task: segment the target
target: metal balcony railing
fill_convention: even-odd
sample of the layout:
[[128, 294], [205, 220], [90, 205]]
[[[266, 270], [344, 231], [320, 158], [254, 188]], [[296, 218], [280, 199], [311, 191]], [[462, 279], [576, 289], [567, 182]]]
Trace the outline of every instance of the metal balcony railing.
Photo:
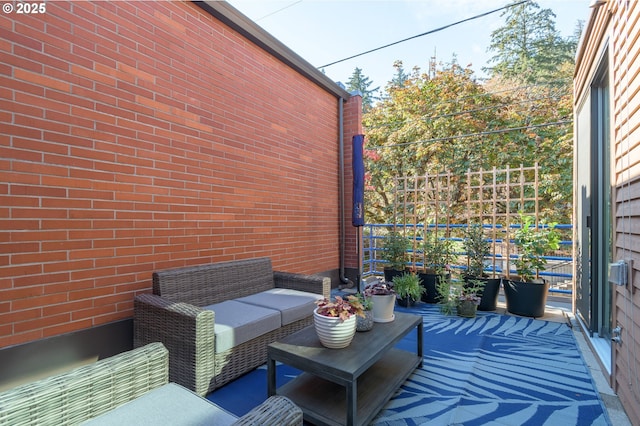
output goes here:
[[[572, 241], [568, 239], [563, 239], [560, 244], [562, 248], [552, 255], [546, 256], [547, 262], [546, 270], [539, 274], [550, 282], [550, 292], [571, 295], [573, 288], [573, 274]], [[383, 269], [386, 262], [383, 256], [383, 243], [386, 232], [395, 227], [407, 228], [407, 225], [381, 224], [365, 224], [363, 231], [363, 277], [367, 277], [372, 275], [379, 276], [383, 275]], [[496, 276], [505, 275], [506, 255], [494, 249], [491, 257], [487, 259], [487, 266], [485, 270], [490, 274], [495, 271]], [[465, 254], [461, 249], [455, 252], [457, 261], [450, 266], [452, 270], [464, 271], [467, 267]], [[560, 224], [555, 227], [564, 234], [571, 235], [572, 224]], [[466, 225], [439, 225], [438, 229], [446, 226], [450, 229], [465, 229]], [[407, 265], [419, 268], [423, 266], [421, 262], [411, 261]], [[448, 239], [454, 242], [463, 242], [461, 237], [452, 236]], [[490, 242], [495, 245], [500, 245], [504, 240], [497, 239]], [[515, 274], [513, 267], [513, 261], [510, 260], [510, 273]], [[509, 259], [516, 259], [518, 254], [509, 254]], [[412, 258], [413, 251], [408, 249], [408, 253]], [[416, 225], [416, 227], [424, 229], [424, 225]]]

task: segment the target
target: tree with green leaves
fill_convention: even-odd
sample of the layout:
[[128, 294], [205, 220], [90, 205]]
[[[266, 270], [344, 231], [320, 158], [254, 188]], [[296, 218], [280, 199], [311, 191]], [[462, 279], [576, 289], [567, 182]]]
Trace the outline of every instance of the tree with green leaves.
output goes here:
[[359, 91], [362, 95], [362, 100], [363, 112], [367, 112], [373, 105], [377, 99], [376, 94], [381, 87], [377, 87], [373, 89], [368, 88], [374, 83], [369, 78], [362, 73], [362, 69], [356, 67], [352, 75], [347, 83], [347, 89], [351, 91]]
[[493, 81], [489, 84], [480, 84], [474, 79], [472, 70], [453, 64], [437, 72], [434, 77], [416, 72], [405, 82], [405, 87], [388, 86], [382, 101], [365, 114], [363, 122], [367, 134], [365, 153], [367, 174], [366, 217], [374, 223], [393, 223], [393, 177], [412, 176], [448, 172], [452, 174], [451, 184], [458, 187], [447, 211], [462, 222], [465, 216], [465, 196], [464, 177], [468, 170], [516, 168], [522, 165], [529, 167], [537, 162], [540, 166], [539, 186], [540, 209], [547, 220], [567, 223], [571, 217], [572, 184], [572, 161], [571, 86], [518, 85], [512, 80]]
[[505, 17], [505, 25], [493, 31], [491, 35], [491, 43], [487, 51], [495, 53], [488, 62], [494, 66], [482, 69], [493, 77], [498, 76], [505, 78], [529, 82], [553, 81], [557, 69], [561, 64], [572, 61], [575, 50], [575, 46], [572, 40], [562, 38], [555, 27], [555, 15], [551, 9], [542, 9], [535, 1], [530, 1], [505, 9], [501, 16]]
[[409, 76], [405, 71], [403, 67], [403, 62], [400, 60], [395, 60], [393, 66], [396, 71], [392, 79], [389, 83], [392, 87], [402, 88], [405, 84], [409, 78]]
[[[452, 172], [454, 186], [468, 170], [516, 168], [520, 166], [531, 167], [537, 162], [540, 168], [538, 189], [542, 216], [549, 221], [569, 223], [571, 219], [572, 189], [572, 95], [573, 57], [581, 28], [580, 23], [572, 37], [563, 40], [556, 31], [553, 12], [531, 1], [511, 8], [505, 14], [505, 25], [492, 33], [491, 49], [495, 54], [489, 80], [481, 84], [476, 80], [472, 69], [459, 67], [454, 57], [451, 63], [426, 73], [415, 67], [410, 75], [405, 74], [401, 61], [395, 61], [396, 74], [386, 87], [380, 101], [363, 116], [363, 124], [367, 136], [365, 150], [367, 181], [365, 205], [367, 220], [376, 223], [390, 223], [396, 220], [393, 214], [393, 182], [396, 177]], [[465, 216], [464, 190], [460, 188], [447, 210], [455, 217], [461, 218]]]
[[496, 53], [489, 61], [495, 65], [489, 69], [491, 78], [486, 85], [489, 90], [505, 93], [504, 99], [511, 106], [503, 112], [503, 119], [508, 127], [524, 129], [502, 138], [506, 149], [501, 151], [502, 162], [514, 168], [522, 164], [529, 166], [537, 162], [541, 168], [539, 191], [543, 213], [548, 219], [565, 223], [571, 221], [572, 179], [572, 114], [572, 84], [575, 51], [582, 29], [582, 23], [578, 21], [574, 35], [565, 39], [561, 37], [555, 27], [555, 14], [549, 9], [542, 9], [533, 0], [510, 8], [503, 12], [505, 24], [493, 32], [489, 51]]
[[500, 134], [499, 141], [495, 151], [497, 168], [503, 169], [507, 166], [515, 169], [521, 165], [529, 168], [538, 162], [539, 168], [538, 184], [539, 206], [540, 213], [548, 220], [563, 223], [570, 223], [571, 219], [573, 157], [572, 116], [572, 86], [540, 85], [531, 85], [517, 86], [513, 80], [501, 80], [491, 86], [495, 92], [501, 92], [501, 96], [506, 106], [500, 113], [501, 121], [504, 125], [504, 133]]
[[468, 168], [493, 167], [496, 156], [494, 149], [497, 143], [496, 137], [490, 134], [479, 137], [467, 136], [481, 134], [492, 126], [500, 126], [501, 117], [495, 113], [502, 107], [499, 98], [491, 95], [474, 79], [472, 70], [452, 63], [431, 77], [415, 68], [402, 87], [388, 85], [382, 101], [364, 115], [363, 123], [367, 133], [366, 166], [368, 173], [368, 183], [365, 201], [367, 220], [383, 223], [392, 219], [393, 206], [392, 189], [394, 176], [420, 175], [450, 171], [459, 176], [465, 174]]

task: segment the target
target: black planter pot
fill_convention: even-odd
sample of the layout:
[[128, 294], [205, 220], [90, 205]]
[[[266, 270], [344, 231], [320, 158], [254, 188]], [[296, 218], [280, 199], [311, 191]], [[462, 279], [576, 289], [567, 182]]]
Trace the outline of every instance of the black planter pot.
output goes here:
[[518, 315], [535, 318], [544, 316], [545, 310], [545, 306], [549, 288], [549, 283], [545, 279], [540, 282], [526, 282], [510, 280], [505, 278], [503, 281], [503, 285], [507, 310], [509, 312]]
[[398, 305], [404, 307], [412, 307], [416, 305], [418, 303], [410, 297], [406, 297], [402, 298], [398, 297], [397, 300]]
[[501, 280], [500, 278], [488, 278], [484, 277], [480, 278], [465, 276], [464, 278], [465, 286], [473, 286], [472, 281], [481, 281], [484, 285], [483, 289], [476, 294], [481, 297], [481, 302], [477, 309], [481, 311], [495, 311], [497, 308], [497, 304]]
[[392, 282], [394, 277], [403, 275], [406, 272], [403, 270], [398, 270], [390, 268], [385, 267], [384, 270], [384, 275], [385, 281], [390, 282]]
[[[421, 281], [421, 285], [427, 290], [422, 294], [421, 300], [426, 303], [432, 303], [430, 304], [440, 303], [441, 299], [438, 293], [437, 288], [437, 284], [440, 279], [440, 275], [436, 274], [428, 273], [418, 273], [419, 277]], [[448, 273], [447, 275], [448, 279], [450, 276]]]

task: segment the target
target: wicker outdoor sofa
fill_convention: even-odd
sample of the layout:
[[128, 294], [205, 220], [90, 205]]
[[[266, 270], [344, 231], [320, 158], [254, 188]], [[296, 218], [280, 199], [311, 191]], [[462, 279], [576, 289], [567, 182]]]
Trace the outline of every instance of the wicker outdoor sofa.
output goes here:
[[179, 385], [168, 382], [168, 350], [160, 343], [153, 343], [143, 347], [119, 354], [76, 369], [14, 388], [0, 393], [0, 425], [15, 426], [46, 425], [59, 426], [83, 424], [92, 426], [111, 425], [168, 425], [172, 426], [187, 425], [246, 426], [285, 425], [294, 426], [303, 424], [302, 411], [289, 400], [281, 396], [271, 397], [239, 419], [216, 405]]
[[331, 283], [330, 278], [274, 271], [269, 258], [252, 259], [224, 262], [153, 272], [153, 293], [136, 296], [134, 304], [134, 346], [138, 347], [156, 341], [162, 342], [170, 352], [169, 380], [178, 383], [199, 394], [204, 395], [265, 363], [267, 351], [267, 345], [312, 324], [315, 299], [330, 297]]

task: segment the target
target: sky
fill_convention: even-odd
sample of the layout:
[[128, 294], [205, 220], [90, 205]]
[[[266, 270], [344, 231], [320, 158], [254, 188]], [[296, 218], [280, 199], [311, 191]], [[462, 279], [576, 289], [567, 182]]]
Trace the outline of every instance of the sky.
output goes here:
[[[346, 83], [357, 66], [372, 83], [368, 88], [384, 87], [394, 74], [393, 62], [400, 59], [407, 74], [416, 66], [424, 72], [428, 71], [430, 58], [435, 57], [436, 63], [450, 63], [454, 57], [461, 66], [470, 65], [479, 79], [485, 76], [482, 69], [492, 55], [487, 49], [491, 40], [491, 32], [504, 24], [501, 11], [466, 22], [371, 53], [330, 66], [321, 66], [373, 49], [430, 31], [508, 5], [512, 0], [263, 0], [228, 0], [229, 3], [315, 67], [322, 69], [333, 81]], [[563, 37], [572, 36], [579, 20], [586, 22], [590, 14], [589, 4], [592, 0], [538, 0], [537, 4], [544, 9], [551, 9], [556, 15], [556, 28]]]

